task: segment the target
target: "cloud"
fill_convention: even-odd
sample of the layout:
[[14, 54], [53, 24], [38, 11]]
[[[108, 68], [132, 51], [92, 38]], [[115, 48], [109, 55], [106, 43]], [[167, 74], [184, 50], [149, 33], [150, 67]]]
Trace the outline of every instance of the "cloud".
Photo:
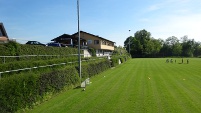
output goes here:
[[191, 3], [191, 0], [164, 0], [166, 1], [159, 2], [151, 5], [147, 8], [147, 12], [149, 12], [159, 10], [166, 8], [170, 8], [171, 9], [173, 7], [179, 8], [180, 7], [184, 7], [189, 4], [190, 1]]
[[163, 4], [156, 4], [152, 5], [148, 7], [148, 11], [153, 11], [161, 9], [163, 6]]
[[138, 20], [141, 22], [149, 22], [149, 19], [147, 18], [142, 18]]
[[182, 16], [174, 15], [168, 16], [170, 17], [161, 18], [157, 20], [156, 19], [157, 23], [156, 25], [148, 28], [151, 32], [153, 37], [156, 38], [161, 38], [165, 39], [171, 36], [175, 36], [179, 38], [185, 35], [188, 35], [189, 38], [194, 39], [197, 41], [201, 41], [201, 31], [200, 33], [201, 25], [201, 14], [191, 14], [189, 15]]

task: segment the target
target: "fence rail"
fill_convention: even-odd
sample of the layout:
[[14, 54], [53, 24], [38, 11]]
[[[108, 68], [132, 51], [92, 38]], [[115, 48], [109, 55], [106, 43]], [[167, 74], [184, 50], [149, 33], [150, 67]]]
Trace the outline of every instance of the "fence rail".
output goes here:
[[[59, 57], [57, 58], [62, 57], [67, 57], [72, 56], [76, 56], [79, 54], [72, 54], [68, 55], [27, 55], [13, 56], [0, 56], [0, 58], [4, 61], [2, 61], [4, 65], [6, 62], [6, 58], [21, 58], [26, 57], [24, 58], [31, 57]], [[80, 54], [82, 56], [87, 55], [89, 54]]]
[[[29, 70], [41, 68], [50, 67], [62, 65], [73, 64], [73, 63], [77, 63], [79, 61], [73, 61], [75, 62], [62, 63], [47, 65], [41, 66], [35, 67], [37, 66], [29, 68], [24, 68], [13, 70], [6, 71], [0, 72], [0, 80], [2, 78], [2, 74], [7, 73], [9, 73], [21, 71]], [[93, 61], [97, 59], [90, 59], [88, 60], [81, 60], [81, 62], [89, 61]], [[100, 59], [104, 59], [102, 58], [97, 58]], [[76, 54], [75, 53], [75, 55], [76, 55]]]

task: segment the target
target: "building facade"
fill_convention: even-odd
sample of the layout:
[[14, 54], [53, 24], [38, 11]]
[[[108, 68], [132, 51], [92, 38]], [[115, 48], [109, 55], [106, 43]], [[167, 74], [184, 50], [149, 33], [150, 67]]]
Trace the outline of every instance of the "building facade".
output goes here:
[[4, 27], [3, 23], [0, 23], [0, 43], [7, 43], [8, 41], [8, 36]]
[[[114, 50], [114, 48], [115, 42], [109, 40], [96, 35], [93, 35], [93, 34], [82, 31], [80, 31], [80, 41], [81, 49], [86, 49], [93, 48], [96, 52], [96, 56], [109, 56]], [[65, 34], [64, 34], [58, 37], [51, 40], [52, 41], [62, 43], [68, 46], [77, 47], [78, 45], [78, 32], [71, 35]]]
[[[93, 34], [82, 31], [80, 31], [80, 38], [84, 39], [85, 41], [86, 39], [86, 45], [90, 48], [92, 48], [96, 50], [96, 56], [109, 56], [114, 50], [114, 48], [115, 42], [109, 40], [101, 37], [97, 35], [93, 35]], [[78, 36], [78, 32], [72, 35], [73, 36], [77, 38]]]

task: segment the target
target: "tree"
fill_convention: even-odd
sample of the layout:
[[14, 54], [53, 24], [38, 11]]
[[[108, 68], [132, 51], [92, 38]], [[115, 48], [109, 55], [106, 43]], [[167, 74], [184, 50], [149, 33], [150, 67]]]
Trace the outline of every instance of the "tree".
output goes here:
[[128, 55], [128, 53], [125, 49], [124, 47], [120, 46], [117, 47], [116, 45], [113, 52], [113, 55]]
[[175, 56], [180, 56], [182, 52], [182, 47], [180, 43], [177, 43], [173, 45], [172, 50], [172, 54]]
[[188, 39], [188, 36], [185, 36], [181, 38], [182, 40], [182, 55], [188, 57], [193, 57], [193, 54], [195, 50], [194, 51], [195, 43], [194, 39]]
[[198, 57], [201, 56], [201, 43], [199, 42], [195, 42], [194, 51], [194, 56]]
[[[133, 41], [135, 45], [134, 45], [136, 48], [136, 52], [134, 52], [138, 54], [137, 55], [133, 55], [132, 53], [132, 56], [144, 57], [151, 53], [151, 49], [149, 49], [151, 45], [152, 48], [152, 43], [150, 42], [151, 38], [151, 33], [147, 31], [144, 29], [143, 30], [137, 31], [134, 36], [135, 38], [135, 40]], [[134, 49], [135, 51], [135, 48]]]
[[[135, 38], [131, 36], [127, 38], [124, 42], [124, 46], [126, 49], [129, 54], [129, 46], [133, 45], [133, 41], [131, 41]], [[131, 47], [130, 48], [131, 50]]]
[[169, 56], [179, 56], [180, 55], [182, 51], [182, 47], [180, 43], [178, 38], [174, 36], [170, 36], [172, 37], [167, 38], [165, 42], [164, 41], [164, 45], [163, 45], [166, 52], [166, 55]]

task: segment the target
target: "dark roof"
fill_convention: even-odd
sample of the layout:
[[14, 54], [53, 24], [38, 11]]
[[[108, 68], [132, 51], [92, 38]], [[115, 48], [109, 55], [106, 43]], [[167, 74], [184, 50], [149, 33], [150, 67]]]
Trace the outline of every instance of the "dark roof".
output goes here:
[[74, 37], [68, 34], [64, 34], [51, 40], [52, 41], [53, 41], [57, 40], [61, 38], [74, 38]]
[[[98, 36], [98, 35], [91, 34], [83, 31], [80, 31], [80, 33], [83, 33], [91, 35], [99, 38], [104, 40], [108, 40], [107, 41], [115, 43], [115, 42], [109, 40]], [[76, 36], [74, 35], [78, 34], [78, 31], [77, 33], [72, 34], [72, 36]]]
[[8, 36], [4, 27], [3, 23], [0, 23], [0, 29], [3, 35], [4, 36], [8, 38]]

